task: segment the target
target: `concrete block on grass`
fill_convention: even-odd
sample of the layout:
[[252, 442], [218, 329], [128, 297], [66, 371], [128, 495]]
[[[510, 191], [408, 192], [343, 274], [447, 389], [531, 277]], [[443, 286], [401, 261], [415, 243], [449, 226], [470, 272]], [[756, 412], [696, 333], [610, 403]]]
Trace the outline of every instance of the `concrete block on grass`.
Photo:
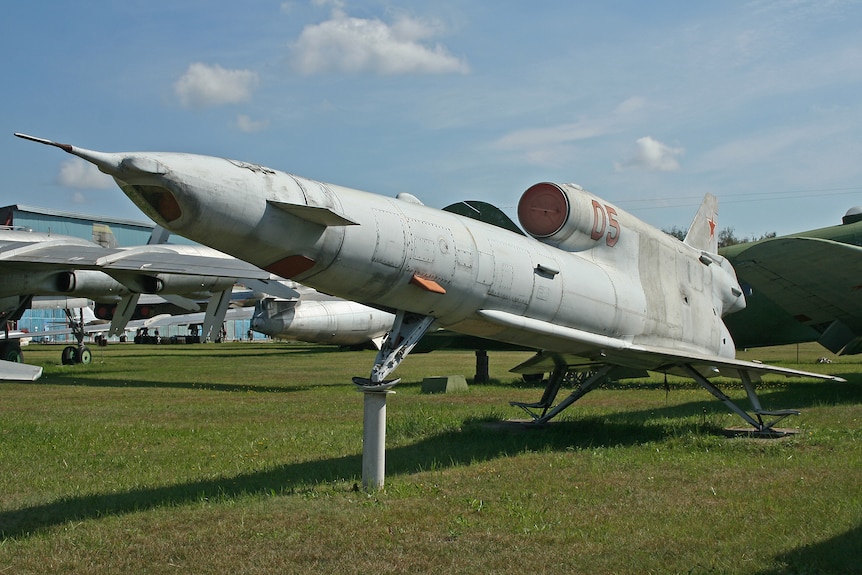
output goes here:
[[421, 393], [443, 393], [464, 392], [468, 390], [468, 386], [464, 375], [450, 375], [448, 376], [437, 376], [424, 378], [422, 384]]

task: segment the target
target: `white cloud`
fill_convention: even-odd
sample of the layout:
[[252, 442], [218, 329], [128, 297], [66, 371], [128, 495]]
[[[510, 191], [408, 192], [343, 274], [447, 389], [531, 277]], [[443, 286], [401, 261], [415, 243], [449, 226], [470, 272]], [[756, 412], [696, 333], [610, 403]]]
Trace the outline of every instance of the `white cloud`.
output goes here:
[[648, 107], [647, 99], [641, 96], [632, 96], [618, 103], [609, 113], [599, 114], [573, 122], [569, 122], [543, 128], [528, 128], [512, 131], [500, 137], [491, 144], [491, 148], [518, 153], [528, 164], [546, 167], [555, 167], [569, 165], [580, 153], [576, 144], [588, 140], [592, 140], [620, 133], [644, 114]]
[[60, 170], [57, 180], [61, 185], [78, 189], [109, 189], [115, 186], [113, 178], [99, 171], [95, 165], [78, 158], [74, 158], [61, 163]]
[[280, 3], [280, 9], [282, 13], [287, 14], [292, 14], [298, 7], [298, 3], [292, 0], [288, 0]]
[[609, 127], [597, 122], [575, 122], [544, 128], [518, 130], [505, 135], [494, 142], [493, 147], [500, 149], [509, 150], [543, 148], [556, 146], [566, 143], [583, 140], [603, 135], [609, 132]]
[[683, 148], [669, 146], [647, 136], [638, 139], [633, 154], [623, 162], [615, 164], [616, 171], [621, 171], [628, 169], [641, 169], [649, 171], [674, 171], [680, 169], [678, 158], [684, 154]]
[[243, 114], [237, 115], [237, 127], [243, 132], [250, 133], [262, 131], [268, 127], [269, 122], [265, 120], [254, 120], [248, 116]]
[[624, 116], [633, 114], [645, 108], [647, 102], [645, 98], [640, 96], [632, 96], [619, 104], [615, 110], [616, 114]]
[[536, 166], [553, 167], [563, 166], [571, 162], [578, 152], [574, 143], [607, 134], [611, 128], [598, 122], [590, 122], [586, 121], [563, 124], [546, 128], [524, 129], [511, 132], [499, 138], [492, 143], [492, 148], [515, 153], [521, 156], [527, 164]]
[[[778, 127], [753, 134], [741, 135], [701, 154], [697, 162], [697, 169], [705, 171], [723, 171], [769, 165], [776, 161], [791, 163], [798, 169], [802, 161], [823, 165], [831, 153], [824, 153], [828, 143], [845, 141], [847, 136], [858, 132], [858, 128], [848, 122], [848, 118], [856, 117], [858, 113], [850, 109], [840, 108], [814, 115], [810, 121], [793, 125]], [[789, 164], [785, 169], [790, 170]]]
[[208, 65], [201, 63], [192, 63], [186, 72], [177, 81], [174, 86], [175, 92], [183, 106], [189, 108], [195, 108], [238, 103], [249, 99], [253, 91], [259, 83], [258, 73], [248, 70], [234, 70], [226, 69], [218, 65]]
[[467, 73], [470, 69], [466, 62], [454, 57], [440, 44], [429, 46], [422, 43], [440, 33], [439, 27], [420, 20], [402, 16], [390, 25], [378, 19], [363, 19], [346, 16], [339, 3], [335, 3], [331, 19], [316, 25], [306, 26], [293, 46], [293, 65], [303, 74], [334, 72], [357, 73], [371, 71], [382, 75]]
[[545, 167], [556, 167], [569, 165], [579, 153], [577, 143], [619, 133], [624, 114], [634, 113], [643, 103], [639, 100], [632, 99], [623, 103], [611, 114], [605, 117], [582, 120], [541, 128], [530, 128], [513, 131], [504, 135], [490, 145], [495, 149], [513, 152], [520, 155], [527, 164]]

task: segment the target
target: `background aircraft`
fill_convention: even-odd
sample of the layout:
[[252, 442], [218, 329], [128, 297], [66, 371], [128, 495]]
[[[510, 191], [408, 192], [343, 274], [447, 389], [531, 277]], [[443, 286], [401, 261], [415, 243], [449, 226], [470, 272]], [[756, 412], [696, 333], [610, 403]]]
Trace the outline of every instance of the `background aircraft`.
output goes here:
[[266, 296], [256, 302], [251, 324], [252, 330], [274, 338], [352, 347], [362, 347], [371, 344], [380, 349], [384, 336], [392, 327], [395, 317], [392, 313], [326, 294], [296, 282], [286, 281], [286, 285], [297, 292], [297, 297], [289, 298]]
[[858, 272], [862, 266], [862, 210], [854, 209], [846, 214], [841, 225], [833, 226], [755, 242], [731, 246], [722, 250], [722, 254], [732, 263], [746, 292], [747, 309], [729, 317], [726, 322], [739, 348], [816, 341], [832, 352], [838, 354], [857, 354], [862, 352], [862, 285]]
[[[174, 232], [241, 258], [269, 271], [344, 298], [397, 310], [395, 323], [368, 377], [354, 380], [372, 389], [384, 389], [398, 382], [386, 379], [433, 324], [461, 333], [535, 347], [544, 350], [518, 368], [521, 372], [554, 370], [535, 420], [547, 421], [605, 379], [625, 377], [648, 370], [689, 375], [760, 432], [793, 412], [762, 410], [752, 382], [761, 374], [825, 376], [735, 359], [735, 345], [721, 317], [746, 306], [742, 290], [728, 261], [717, 253], [715, 199], [707, 195], [683, 243], [575, 185], [543, 183], [532, 186], [521, 196], [517, 214], [529, 236], [450, 212], [429, 208], [410, 195], [389, 198], [302, 178], [254, 164], [204, 156], [156, 152], [102, 153], [18, 134], [24, 138], [55, 146], [93, 163], [114, 178], [129, 198], [157, 223]], [[721, 392], [708, 378], [719, 374], [742, 379], [752, 404], [753, 416]], [[550, 411], [558, 387], [569, 373], [577, 374], [577, 390]]]
[[[234, 284], [240, 277], [248, 284], [282, 295], [294, 293], [271, 279], [271, 274], [235, 258], [202, 246], [155, 244], [122, 248], [106, 248], [99, 244], [75, 237], [0, 228], [0, 321], [16, 321], [31, 304], [34, 295], [86, 298], [99, 302], [96, 309], [107, 309], [100, 318], [112, 320], [110, 334], [119, 335], [135, 314], [141, 294], [155, 294], [186, 310], [197, 311], [203, 307], [195, 300], [207, 300], [203, 337], [212, 336], [221, 327]], [[88, 362], [90, 355], [83, 343], [83, 331], [78, 331], [78, 347], [64, 350], [64, 362]], [[8, 336], [0, 344], [0, 359], [21, 358], [20, 347], [14, 338]]]

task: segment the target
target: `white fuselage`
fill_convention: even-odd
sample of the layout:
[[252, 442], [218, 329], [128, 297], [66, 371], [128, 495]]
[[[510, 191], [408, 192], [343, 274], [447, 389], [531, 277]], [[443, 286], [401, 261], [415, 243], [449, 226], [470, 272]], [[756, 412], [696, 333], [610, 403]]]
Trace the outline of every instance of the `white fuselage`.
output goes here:
[[[440, 326], [467, 334], [562, 352], [559, 338], [538, 336], [526, 343], [523, 331], [488, 320], [479, 310], [494, 310], [631, 343], [732, 357], [734, 348], [720, 316], [745, 305], [732, 269], [720, 256], [703, 257], [702, 253], [574, 186], [567, 189], [601, 206], [602, 222], [590, 222], [602, 234], [564, 250], [554, 238], [542, 241], [408, 200], [399, 200], [306, 179], [251, 164], [204, 156], [163, 153], [129, 154], [104, 154], [100, 164], [143, 211], [169, 230], [325, 292], [359, 302], [435, 317]], [[445, 293], [424, 289], [413, 280], [415, 276], [441, 286]]]
[[291, 301], [268, 297], [257, 303], [252, 320], [251, 327], [256, 331], [275, 338], [347, 346], [363, 345], [376, 340], [380, 341], [392, 327], [394, 320], [393, 314], [350, 301], [339, 299], [316, 300], [310, 299], [303, 299]]

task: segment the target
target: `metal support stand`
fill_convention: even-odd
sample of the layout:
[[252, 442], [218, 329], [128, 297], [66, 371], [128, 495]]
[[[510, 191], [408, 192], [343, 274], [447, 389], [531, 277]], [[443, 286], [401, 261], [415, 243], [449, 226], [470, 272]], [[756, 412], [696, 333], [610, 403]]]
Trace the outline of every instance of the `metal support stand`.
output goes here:
[[364, 395], [363, 447], [362, 470], [362, 483], [365, 491], [372, 491], [381, 489], [384, 485], [385, 471], [386, 404], [387, 395], [396, 393], [390, 390], [367, 391], [360, 388]]
[[[800, 415], [798, 410], [763, 410], [757, 396], [750, 376], [747, 371], [740, 371], [739, 374], [755, 415], [756, 419], [750, 415], [698, 372], [691, 365], [685, 365], [692, 378], [719, 400], [723, 402], [730, 410], [741, 417], [754, 428], [753, 434], [768, 437], [779, 435], [787, 435], [786, 431], [773, 430], [773, 426], [785, 418], [792, 415]], [[764, 422], [763, 416], [776, 417], [771, 422]]]
[[489, 358], [486, 350], [475, 350], [476, 364], [476, 369], [473, 382], [478, 384], [483, 383], [488, 383], [489, 379]]
[[[570, 371], [566, 365], [562, 364], [556, 367], [549, 378], [548, 383], [541, 399], [536, 403], [510, 402], [510, 405], [522, 408], [532, 417], [535, 424], [542, 424], [546, 423], [605, 380], [613, 366], [599, 366], [598, 371], [590, 372], [580, 372]], [[564, 380], [573, 380], [575, 387], [574, 391], [556, 406], [552, 407], [554, 401]], [[533, 409], [542, 409], [541, 414], [535, 413]]]

